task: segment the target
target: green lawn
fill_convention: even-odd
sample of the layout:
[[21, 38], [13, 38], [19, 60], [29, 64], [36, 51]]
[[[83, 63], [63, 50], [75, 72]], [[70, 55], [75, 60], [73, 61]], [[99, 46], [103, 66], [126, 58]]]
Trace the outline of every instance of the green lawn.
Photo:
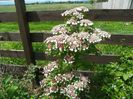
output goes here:
[[[133, 36], [133, 25], [132, 23], [118, 22], [104, 22], [100, 21], [102, 22], [94, 22], [96, 27], [100, 28], [111, 33], [112, 34], [132, 34]], [[83, 5], [88, 7], [92, 7], [88, 4], [42, 4], [36, 5], [37, 4], [33, 5], [27, 5], [27, 8], [29, 11], [33, 10], [57, 10], [68, 9], [72, 8], [76, 6], [80, 6]], [[63, 23], [63, 21], [46, 21], [44, 22], [38, 22], [30, 23], [30, 28], [31, 32], [35, 32], [35, 31], [39, 32], [43, 31], [50, 31], [53, 26]], [[98, 48], [101, 49], [104, 54], [120, 54], [123, 52], [121, 51], [126, 51], [130, 52], [133, 51], [133, 47], [120, 46], [116, 45], [97, 45]], [[19, 42], [0, 42], [0, 49], [15, 50], [22, 50], [23, 48], [21, 43]], [[17, 23], [0, 23], [0, 32], [19, 32]], [[0, 58], [0, 62], [2, 63], [15, 64], [25, 64], [25, 60], [24, 59], [8, 58]], [[44, 50], [44, 44], [42, 43], [34, 43], [33, 45], [34, 51], [38, 51], [40, 52]], [[4, 6], [6, 7], [0, 6], [0, 12], [15, 11], [15, 8], [12, 6]], [[44, 62], [40, 61], [42, 62], [37, 62], [40, 64], [44, 64]]]
[[[128, 24], [124, 22], [104, 22], [106, 21], [102, 22], [103, 21], [99, 22], [94, 22], [96, 27], [97, 27], [112, 33], [115, 34], [133, 34], [133, 25], [132, 23], [128, 23], [129, 24], [127, 25], [125, 24]], [[49, 31], [51, 30], [53, 26], [64, 23], [61, 21], [47, 21], [45, 22], [38, 22], [30, 23], [30, 28], [31, 32], [40, 31]], [[0, 23], [0, 32], [18, 32], [18, 27], [17, 23]]]

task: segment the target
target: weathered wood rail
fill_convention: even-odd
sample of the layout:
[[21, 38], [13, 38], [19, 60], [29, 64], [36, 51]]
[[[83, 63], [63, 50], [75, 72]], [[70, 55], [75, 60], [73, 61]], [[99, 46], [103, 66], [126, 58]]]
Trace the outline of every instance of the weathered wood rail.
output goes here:
[[[18, 22], [20, 33], [7, 33], [9, 32], [4, 33], [0, 32], [0, 42], [3, 41], [14, 41], [19, 42], [17, 41], [22, 41], [23, 46], [24, 50], [0, 50], [0, 57], [7, 57], [22, 58], [26, 58], [27, 64], [35, 64], [35, 61], [38, 60], [54, 60], [58, 58], [51, 57], [42, 52], [33, 52], [32, 43], [33, 42], [42, 42], [48, 37], [53, 35], [50, 33], [40, 33], [42, 32], [36, 33], [30, 33], [29, 21], [30, 22], [49, 21], [59, 21], [64, 19], [61, 17], [61, 13], [64, 11], [37, 11], [27, 12], [26, 9], [24, 0], [15, 0], [16, 10], [16, 12], [6, 12], [0, 13], [0, 22]], [[97, 9], [90, 9], [89, 13], [88, 14], [88, 19], [95, 21], [119, 21], [132, 22], [133, 20], [133, 9], [108, 9], [101, 10]], [[129, 35], [113, 34], [111, 38], [111, 39], [101, 42], [101, 44], [111, 44], [116, 45], [133, 46], [133, 35]], [[100, 64], [105, 64], [111, 62], [115, 62], [119, 60], [119, 55], [103, 55], [99, 56], [91, 55], [87, 55], [82, 57], [83, 60]], [[26, 69], [26, 66], [19, 66], [3, 64], [2, 65], [2, 61], [0, 64], [0, 73], [20, 74], [22, 75]]]
[[[111, 44], [116, 45], [116, 44], [120, 45], [124, 45], [131, 46], [133, 45], [133, 35], [128, 35], [116, 34], [112, 34], [111, 38], [100, 43], [103, 44]], [[0, 33], [0, 38], [1, 36], [0, 41], [21, 41], [21, 37], [19, 33], [10, 33], [6, 32], [4, 33]], [[39, 33], [30, 33], [31, 41], [34, 42], [42, 42], [48, 37], [52, 36], [52, 34], [50, 33], [43, 33], [37, 32]]]
[[[104, 10], [98, 9], [91, 9], [88, 14], [88, 19], [95, 21], [133, 21], [133, 9], [108, 9], [109, 10], [105, 9]], [[63, 20], [63, 16], [62, 18], [61, 13], [65, 11], [59, 10], [57, 11], [38, 11], [26, 12], [28, 22], [32, 22], [45, 21], [58, 21]], [[4, 13], [0, 13], [0, 22], [17, 22], [17, 16], [16, 12], [2, 12]]]

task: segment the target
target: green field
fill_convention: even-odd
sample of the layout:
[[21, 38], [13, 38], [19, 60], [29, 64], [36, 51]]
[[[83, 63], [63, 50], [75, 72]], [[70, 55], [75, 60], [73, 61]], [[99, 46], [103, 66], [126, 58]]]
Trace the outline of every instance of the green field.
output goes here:
[[[30, 11], [40, 11], [44, 10], [42, 11], [46, 10], [44, 11], [55, 10], [64, 10], [69, 9], [75, 7], [81, 6], [85, 6], [89, 8], [95, 8], [93, 6], [88, 3], [64, 3], [58, 4], [55, 3], [51, 4], [38, 4], [26, 5], [27, 10]], [[15, 12], [15, 6], [0, 6], [0, 12]]]
[[[105, 22], [106, 21], [102, 22], [102, 21], [100, 22], [94, 22], [96, 27], [101, 28], [103, 30], [110, 32], [112, 34], [133, 34], [133, 24], [129, 22], [128, 23], [124, 22], [109, 22], [111, 21]], [[84, 4], [85, 3], [81, 4], [41, 4], [27, 5], [27, 9], [28, 11], [43, 10], [61, 10], [68, 9], [79, 6], [86, 6], [90, 8], [94, 8], [89, 4]], [[30, 23], [30, 28], [31, 32], [35, 32], [35, 31], [39, 32], [50, 31], [53, 26], [63, 23], [63, 21], [47, 21], [43, 22], [36, 22]], [[97, 45], [98, 48], [101, 49], [104, 54], [118, 54], [123, 53], [120, 51], [126, 51], [130, 52], [133, 51], [133, 48], [131, 47], [122, 46], [114, 45]], [[14, 50], [22, 50], [23, 48], [21, 43], [19, 42], [0, 42], [0, 51], [1, 49]], [[18, 26], [17, 23], [0, 23], [0, 32], [19, 32]], [[2, 63], [17, 64], [25, 64], [25, 61], [21, 59], [9, 58], [0, 58], [0, 60]], [[15, 11], [15, 10], [14, 6], [0, 6], [0, 12], [10, 12]], [[40, 51], [38, 52], [44, 51], [44, 44], [42, 43], [33, 43], [34, 51]], [[43, 62], [39, 62], [39, 64], [43, 64]]]

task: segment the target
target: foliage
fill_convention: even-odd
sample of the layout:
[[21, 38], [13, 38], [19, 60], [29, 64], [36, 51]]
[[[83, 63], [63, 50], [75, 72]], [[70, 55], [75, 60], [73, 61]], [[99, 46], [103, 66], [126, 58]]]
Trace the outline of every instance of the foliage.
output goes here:
[[23, 85], [19, 84], [19, 80], [18, 79], [14, 80], [13, 81], [12, 76], [7, 76], [2, 79], [2, 83], [0, 93], [0, 99], [18, 99], [22, 98], [26, 99], [27, 96], [28, 98], [28, 93], [26, 89], [21, 86]]
[[33, 93], [32, 85], [32, 81], [34, 77], [34, 73], [35, 71], [33, 66], [32, 65], [32, 69], [30, 65], [28, 71], [25, 71], [27, 72], [23, 75], [22, 79], [18, 78], [14, 78], [13, 76], [9, 75], [5, 75], [1, 76], [0, 87], [0, 99], [22, 99], [35, 98], [36, 95]]
[[133, 56], [132, 58], [133, 53], [131, 51], [129, 55], [128, 55], [124, 53], [124, 55], [122, 56], [120, 61], [115, 63], [113, 63], [104, 68], [104, 72], [106, 72], [106, 77], [105, 75], [104, 81], [105, 85], [102, 88], [102, 89], [110, 98], [115, 99], [131, 99], [133, 96], [133, 59], [132, 61]]
[[92, 79], [91, 78], [92, 84], [90, 89], [89, 96], [93, 99], [132, 99], [133, 95], [133, 59], [132, 61], [133, 56], [133, 52], [123, 51], [123, 53], [120, 57], [122, 58], [117, 62], [114, 62], [107, 65], [103, 65], [97, 66], [97, 72]]

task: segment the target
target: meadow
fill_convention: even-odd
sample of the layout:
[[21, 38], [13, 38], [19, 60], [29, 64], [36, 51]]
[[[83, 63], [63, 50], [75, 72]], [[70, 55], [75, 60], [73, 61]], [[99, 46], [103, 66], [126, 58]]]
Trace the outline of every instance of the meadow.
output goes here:
[[[102, 21], [96, 21], [98, 22], [94, 22], [96, 27], [101, 28], [103, 30], [110, 32], [112, 34], [133, 34], [133, 24], [130, 22], [120, 22]], [[27, 5], [27, 10], [30, 11], [36, 11], [47, 10], [45, 11], [52, 10], [63, 10], [68, 9], [79, 6], [85, 6], [89, 8], [95, 8], [92, 5], [83, 3], [76, 4], [72, 3], [74, 4], [65, 3], [67, 4], [39, 4]], [[64, 23], [62, 22], [64, 21], [47, 21], [43, 22], [32, 22], [28, 25], [30, 25], [30, 31], [33, 32], [42, 32], [49, 31], [51, 30], [53, 26]], [[115, 55], [120, 54], [123, 52], [121, 51], [126, 51], [130, 52], [133, 51], [132, 45], [131, 47], [124, 46], [112, 45], [102, 44], [98, 44], [97, 47], [102, 50], [102, 53], [105, 54], [115, 54]], [[1, 49], [8, 50], [23, 50], [23, 48], [21, 42], [0, 42], [0, 51]], [[10, 23], [0, 23], [0, 32], [19, 32], [18, 26], [17, 23], [12, 23], [12, 22]], [[24, 59], [6, 58], [0, 58], [1, 63], [16, 64], [24, 64], [26, 63]], [[38, 51], [39, 52], [44, 51], [45, 48], [43, 43], [33, 43], [33, 45], [34, 51]], [[0, 6], [0, 12], [13, 12], [15, 11], [15, 7], [13, 6]], [[37, 63], [40, 65], [42, 65], [46, 62], [40, 61]]]

